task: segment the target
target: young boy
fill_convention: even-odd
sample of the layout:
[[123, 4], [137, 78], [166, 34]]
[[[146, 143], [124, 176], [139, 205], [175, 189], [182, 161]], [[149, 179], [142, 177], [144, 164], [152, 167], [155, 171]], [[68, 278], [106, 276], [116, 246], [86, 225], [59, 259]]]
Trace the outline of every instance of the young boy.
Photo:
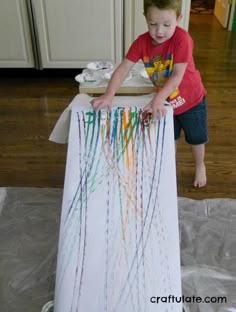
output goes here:
[[146, 111], [150, 111], [154, 118], [161, 118], [167, 113], [163, 102], [166, 100], [171, 104], [174, 110], [174, 123], [175, 137], [176, 143], [180, 136], [181, 128], [184, 131], [186, 143], [190, 143], [195, 164], [195, 175], [193, 183], [193, 187], [201, 187], [205, 186], [207, 181], [205, 163], [204, 165], [205, 144], [208, 140], [207, 133], [207, 112], [205, 94], [205, 89], [202, 83], [199, 72], [196, 70], [193, 58], [193, 42], [189, 34], [184, 30], [178, 26], [181, 19], [181, 0], [144, 0], [144, 13], [148, 27], [148, 32], [141, 35], [133, 42], [125, 58], [114, 72], [104, 95], [91, 101], [92, 106], [96, 111], [105, 107], [111, 108], [111, 103], [116, 92], [123, 81], [136, 62], [142, 59], [146, 70], [157, 91], [151, 101], [145, 108]]

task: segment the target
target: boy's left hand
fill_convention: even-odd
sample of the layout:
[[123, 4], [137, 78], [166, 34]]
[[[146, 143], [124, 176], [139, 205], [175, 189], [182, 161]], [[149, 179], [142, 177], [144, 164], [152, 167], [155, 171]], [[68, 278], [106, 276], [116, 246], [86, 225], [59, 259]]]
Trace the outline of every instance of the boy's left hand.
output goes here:
[[164, 105], [164, 102], [162, 103], [153, 102], [155, 101], [153, 99], [149, 104], [145, 106], [144, 111], [146, 111], [152, 113], [152, 118], [155, 120], [160, 119], [166, 115], [167, 111]]

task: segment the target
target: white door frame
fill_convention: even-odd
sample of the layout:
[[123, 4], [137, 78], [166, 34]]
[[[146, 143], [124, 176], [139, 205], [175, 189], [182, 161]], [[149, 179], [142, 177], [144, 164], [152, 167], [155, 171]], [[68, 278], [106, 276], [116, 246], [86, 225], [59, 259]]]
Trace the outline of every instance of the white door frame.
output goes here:
[[182, 16], [181, 27], [182, 27], [186, 30], [188, 30], [189, 26], [190, 11], [191, 5], [191, 0], [184, 0], [186, 1], [182, 1], [182, 9], [181, 7]]
[[228, 28], [229, 31], [232, 31], [232, 28], [234, 16], [236, 4], [236, 0], [232, 0], [230, 14]]

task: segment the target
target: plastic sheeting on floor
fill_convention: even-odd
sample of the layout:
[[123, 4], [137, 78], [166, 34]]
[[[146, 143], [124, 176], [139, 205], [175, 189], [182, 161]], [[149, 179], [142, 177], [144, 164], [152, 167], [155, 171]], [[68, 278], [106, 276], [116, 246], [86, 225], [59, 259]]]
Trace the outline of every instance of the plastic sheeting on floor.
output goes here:
[[[30, 188], [0, 188], [0, 237], [0, 312], [40, 312], [45, 303], [53, 299], [59, 228], [62, 198], [62, 189]], [[211, 199], [198, 201], [185, 198], [178, 198], [181, 247], [182, 281], [183, 294], [187, 301], [198, 296], [205, 300], [220, 301], [226, 297], [227, 303], [186, 303], [185, 307], [186, 311], [195, 312], [236, 312], [236, 199]]]

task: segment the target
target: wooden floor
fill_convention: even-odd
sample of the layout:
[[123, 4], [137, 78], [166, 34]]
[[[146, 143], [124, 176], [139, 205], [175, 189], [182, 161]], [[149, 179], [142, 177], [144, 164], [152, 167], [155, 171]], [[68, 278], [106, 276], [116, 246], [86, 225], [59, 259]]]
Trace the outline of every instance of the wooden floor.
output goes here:
[[[57, 75], [50, 75], [45, 79], [46, 74], [36, 75], [29, 73], [22, 78], [18, 71], [3, 72], [0, 79], [0, 186], [45, 187], [63, 187], [67, 145], [60, 145], [47, 141], [57, 119], [73, 98], [78, 92], [78, 86], [74, 79], [74, 72], [66, 76], [59, 71]], [[203, 80], [207, 90], [207, 96], [209, 107], [209, 142], [206, 148], [206, 163], [208, 175], [208, 186], [202, 189], [192, 189], [193, 165], [189, 148], [182, 139], [178, 147], [177, 160], [177, 167], [178, 195], [197, 199], [223, 197], [236, 198], [236, 133], [235, 129], [236, 103], [236, 34], [223, 30], [217, 20], [211, 15], [192, 15], [190, 19], [190, 32], [195, 42], [195, 62], [202, 75]]]

